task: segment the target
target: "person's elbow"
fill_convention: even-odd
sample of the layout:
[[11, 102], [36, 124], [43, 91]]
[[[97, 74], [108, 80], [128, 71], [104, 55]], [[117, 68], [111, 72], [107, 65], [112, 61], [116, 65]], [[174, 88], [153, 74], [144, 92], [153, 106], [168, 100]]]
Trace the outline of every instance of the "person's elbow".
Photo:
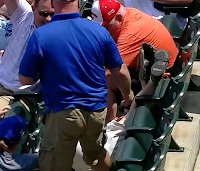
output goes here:
[[35, 84], [36, 80], [35, 79], [30, 77], [26, 77], [20, 74], [19, 75], [19, 80], [22, 85], [31, 85]]
[[120, 78], [118, 77], [126, 77], [129, 81], [130, 79], [130, 74], [126, 65], [124, 64], [120, 65], [122, 66], [116, 68], [110, 69], [111, 73], [115, 76], [114, 77]]

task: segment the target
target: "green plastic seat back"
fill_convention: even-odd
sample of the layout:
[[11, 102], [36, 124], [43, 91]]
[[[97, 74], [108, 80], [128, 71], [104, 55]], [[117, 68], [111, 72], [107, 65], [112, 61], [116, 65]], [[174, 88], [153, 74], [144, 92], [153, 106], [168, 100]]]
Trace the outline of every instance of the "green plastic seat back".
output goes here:
[[146, 154], [145, 152], [138, 141], [135, 138], [131, 137], [127, 137], [129, 138], [122, 137], [125, 138], [121, 141], [120, 146], [115, 153], [115, 158], [113, 163], [112, 164], [111, 171], [115, 171], [120, 169], [124, 170], [124, 169], [128, 171], [134, 168], [135, 169], [139, 170], [137, 171], [142, 171], [142, 161], [144, 161]]
[[[140, 106], [134, 111], [136, 112], [131, 113], [129, 118], [127, 120], [127, 124], [126, 122], [125, 127], [127, 130], [127, 136], [130, 137], [134, 137], [140, 144], [146, 153], [148, 151], [153, 139], [153, 133], [149, 130], [153, 130], [156, 126], [156, 122], [154, 118], [149, 109], [145, 106]], [[148, 128], [147, 130], [141, 129], [143, 128]]]
[[161, 144], [157, 145], [153, 143], [145, 159], [144, 166], [143, 164], [144, 170], [145, 171], [164, 171], [164, 167], [165, 163], [166, 155], [168, 151], [168, 146], [163, 144]]
[[173, 113], [169, 113], [165, 111], [163, 114], [163, 116], [160, 121], [160, 122], [154, 132], [154, 138], [155, 142], [161, 144], [165, 144], [169, 146], [171, 141], [171, 133], [175, 124], [176, 123], [179, 116], [179, 114], [177, 112]]
[[174, 39], [177, 39], [181, 37], [183, 33], [183, 31], [179, 26], [177, 22], [177, 21], [176, 17], [168, 15], [165, 16], [160, 20], [163, 24], [167, 28], [171, 35]]
[[18, 101], [13, 103], [9, 106], [11, 106], [11, 110], [10, 111], [6, 113], [5, 117], [16, 116], [20, 116], [24, 118], [26, 120], [27, 124], [29, 124], [32, 118], [31, 114], [30, 113], [26, 108], [21, 102], [22, 101]]
[[134, 112], [133, 110], [131, 114], [130, 112], [130, 116], [127, 121], [125, 125], [127, 129], [128, 128], [133, 126], [146, 127], [155, 128], [156, 124], [156, 123], [153, 116], [150, 111], [146, 106], [142, 106], [138, 107]]
[[180, 44], [182, 47], [187, 45], [189, 42], [190, 44], [190, 42], [197, 33], [200, 27], [199, 26], [198, 22], [195, 20], [191, 18], [190, 18], [184, 31], [181, 39], [181, 44]]
[[[187, 18], [194, 16], [199, 13], [200, 9], [200, 1], [198, 0], [193, 0], [191, 4], [189, 5], [173, 5], [163, 4], [156, 2], [154, 4], [155, 8], [156, 8], [159, 10], [161, 10], [165, 12], [165, 14], [176, 13], [181, 16]], [[156, 6], [157, 3], [157, 6], [162, 6], [159, 8], [157, 8]]]
[[164, 109], [171, 107], [171, 106], [174, 107], [179, 103], [182, 97], [182, 94], [181, 93], [184, 87], [184, 82], [175, 82], [175, 81], [171, 79], [164, 95], [161, 99], [161, 103], [163, 108], [166, 108]]
[[120, 163], [124, 163], [133, 161], [138, 162], [143, 161], [145, 158], [146, 154], [139, 142], [133, 137], [129, 137], [125, 139], [124, 143], [123, 148], [119, 154], [119, 155], [116, 159], [117, 162]]
[[143, 171], [142, 166], [138, 165], [131, 164], [127, 164], [126, 166], [125, 164], [125, 170], [128, 171]]

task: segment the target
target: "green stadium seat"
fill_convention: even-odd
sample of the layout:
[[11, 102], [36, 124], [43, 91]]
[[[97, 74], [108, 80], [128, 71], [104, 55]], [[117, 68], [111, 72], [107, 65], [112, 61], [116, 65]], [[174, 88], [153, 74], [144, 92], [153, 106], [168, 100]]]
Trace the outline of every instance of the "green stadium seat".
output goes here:
[[176, 111], [176, 113], [169, 113], [165, 111], [162, 118], [161, 119], [157, 127], [154, 132], [154, 142], [158, 143], [159, 144], [165, 144], [169, 146], [170, 146], [171, 140], [171, 133], [178, 119], [179, 115]]
[[144, 165], [144, 171], [164, 171], [164, 168], [166, 157], [168, 150], [168, 146], [163, 144], [155, 145], [157, 144], [153, 143], [145, 159], [144, 163], [143, 167]]
[[183, 34], [184, 29], [183, 31], [179, 26], [177, 22], [177, 19], [175, 17], [168, 15], [167, 15], [163, 17], [160, 21], [163, 23], [170, 33], [175, 40], [176, 43], [176, 39], [182, 38], [181, 37]]
[[31, 121], [32, 119], [31, 113], [27, 110], [27, 109], [22, 103], [21, 101], [17, 101], [13, 103], [9, 106], [11, 106], [11, 110], [5, 114], [5, 117], [16, 116], [20, 116], [24, 118], [26, 121], [28, 125]]
[[[172, 5], [155, 2], [153, 6], [159, 10], [160, 10], [164, 11], [166, 15], [169, 15], [171, 13], [176, 13], [181, 16], [187, 18], [192, 17], [198, 14], [200, 10], [200, 4], [199, 0], [193, 0], [191, 4], [187, 5]], [[161, 7], [159, 8], [156, 7]]]
[[132, 170], [143, 171], [142, 161], [145, 159], [147, 152], [144, 151], [140, 144], [136, 139], [132, 137], [127, 137], [129, 138], [126, 138], [122, 141], [121, 142], [120, 147], [116, 153], [114, 162], [112, 164], [111, 171], [112, 171], [121, 170], [119, 169], [130, 171]]
[[[158, 106], [156, 106], [157, 112], [154, 111], [154, 114], [151, 113], [150, 109], [147, 108], [147, 106], [139, 106], [136, 110], [131, 113], [130, 114], [125, 124], [125, 128], [127, 133], [126, 137], [134, 137], [140, 144], [146, 152], [149, 148], [153, 137], [153, 141], [156, 143], [161, 144], [165, 144], [169, 146], [171, 142], [171, 133], [175, 124], [178, 119], [179, 114], [178, 112], [174, 113], [169, 113], [165, 111], [159, 112], [159, 110], [160, 110]], [[181, 148], [177, 146], [173, 151], [178, 150]], [[174, 148], [174, 146], [171, 146], [172, 147]]]
[[128, 137], [124, 142], [118, 154], [119, 154], [115, 161], [112, 164], [111, 171], [164, 171], [164, 167], [167, 151], [168, 153], [168, 146], [163, 144], [160, 144], [152, 143], [147, 153], [145, 152], [137, 141], [137, 140], [132, 137]]

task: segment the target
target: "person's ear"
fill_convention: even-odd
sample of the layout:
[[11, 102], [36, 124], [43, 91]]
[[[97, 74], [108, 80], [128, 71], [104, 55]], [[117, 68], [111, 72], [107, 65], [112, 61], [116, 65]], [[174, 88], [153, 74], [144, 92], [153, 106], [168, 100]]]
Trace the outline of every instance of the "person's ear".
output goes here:
[[34, 3], [30, 6], [32, 7], [32, 11], [36, 10], [35, 9], [35, 7]]
[[52, 9], [53, 7], [54, 9], [54, 5], [53, 0], [51, 0]]
[[81, 1], [81, 0], [78, 0], [78, 8], [80, 11]]
[[115, 20], [121, 23], [122, 21], [123, 23], [123, 18], [121, 14], [117, 14], [115, 17]]

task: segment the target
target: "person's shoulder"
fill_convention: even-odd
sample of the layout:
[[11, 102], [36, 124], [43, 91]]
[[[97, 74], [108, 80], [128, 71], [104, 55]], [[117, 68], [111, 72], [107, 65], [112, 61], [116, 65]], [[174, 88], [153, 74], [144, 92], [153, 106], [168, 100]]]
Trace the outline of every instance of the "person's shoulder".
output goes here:
[[19, 164], [22, 169], [27, 170], [31, 170], [35, 168], [38, 164], [39, 155], [37, 154], [13, 154], [12, 156], [14, 161], [18, 164]]
[[35, 29], [34, 32], [35, 35], [41, 37], [43, 34], [45, 37], [46, 33], [48, 33], [50, 31], [54, 31], [52, 30], [53, 28], [53, 22], [49, 22], [51, 23], [48, 23]]
[[98, 23], [96, 23], [92, 21], [86, 19], [82, 19], [82, 20], [84, 24], [83, 28], [85, 28], [87, 30], [91, 31], [92, 33], [96, 33], [96, 36], [105, 35], [109, 35], [108, 31], [102, 26]]

